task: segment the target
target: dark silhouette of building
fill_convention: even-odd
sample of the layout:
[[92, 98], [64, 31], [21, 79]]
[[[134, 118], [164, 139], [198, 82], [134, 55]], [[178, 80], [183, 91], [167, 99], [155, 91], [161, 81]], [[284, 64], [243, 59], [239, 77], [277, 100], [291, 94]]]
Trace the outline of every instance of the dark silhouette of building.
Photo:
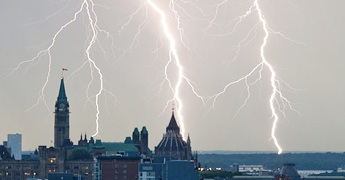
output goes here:
[[137, 147], [141, 154], [146, 155], [148, 155], [150, 151], [148, 147], [148, 132], [145, 125], [143, 127], [140, 133], [137, 127], [135, 128], [132, 134], [132, 143]]
[[0, 160], [14, 160], [11, 156], [10, 152], [8, 152], [8, 147], [7, 149], [4, 145], [0, 145]]
[[189, 136], [188, 134], [187, 142], [183, 140], [183, 138], [181, 134], [180, 135], [180, 130], [179, 126], [178, 126], [174, 115], [174, 111], [172, 111], [172, 116], [170, 120], [169, 124], [166, 129], [166, 133], [164, 134], [162, 139], [159, 144], [155, 147], [155, 154], [161, 156], [171, 156], [179, 160], [193, 160], [193, 157], [191, 149], [191, 141]]
[[82, 133], [80, 139], [78, 142], [78, 146], [88, 147], [88, 142], [87, 137], [85, 132], [85, 136], [83, 140], [82, 135]]
[[54, 136], [54, 147], [56, 148], [60, 148], [64, 146], [65, 145], [70, 145], [69, 130], [69, 103], [67, 100], [67, 98], [64, 85], [64, 79], [62, 76], [59, 92], [55, 106], [55, 115]]
[[142, 159], [141, 163], [139, 165], [139, 179], [142, 180], [150, 180], [155, 179], [160, 180], [164, 179], [173, 180], [198, 180], [199, 175], [198, 171], [195, 167], [193, 161], [183, 160], [173, 160], [171, 156], [154, 156], [153, 159]]

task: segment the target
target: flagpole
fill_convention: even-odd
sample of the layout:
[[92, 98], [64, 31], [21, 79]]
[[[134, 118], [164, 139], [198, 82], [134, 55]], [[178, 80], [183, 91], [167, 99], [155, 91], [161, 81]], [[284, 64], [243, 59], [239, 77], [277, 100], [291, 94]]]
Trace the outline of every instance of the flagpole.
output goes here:
[[63, 71], [68, 71], [68, 69], [62, 68], [62, 79], [63, 77]]

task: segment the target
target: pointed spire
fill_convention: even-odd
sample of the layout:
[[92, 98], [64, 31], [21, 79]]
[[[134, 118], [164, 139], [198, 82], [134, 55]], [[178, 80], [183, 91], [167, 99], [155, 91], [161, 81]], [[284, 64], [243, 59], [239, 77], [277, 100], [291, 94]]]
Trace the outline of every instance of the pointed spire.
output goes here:
[[189, 133], [188, 132], [187, 144], [190, 145], [191, 144], [191, 140], [190, 139]]
[[138, 128], [136, 126], [133, 132], [133, 134], [139, 134]]
[[172, 111], [172, 116], [168, 126], [166, 129], [166, 131], [174, 131], [178, 133], [180, 132], [180, 129], [178, 125], [177, 124], [176, 120], [174, 116], [174, 111]]
[[87, 141], [87, 136], [85, 131], [85, 136], [84, 141]]
[[57, 98], [57, 101], [67, 101], [67, 97], [65, 91], [64, 83], [64, 79], [62, 76], [61, 80], [59, 94]]
[[146, 128], [146, 126], [143, 126], [142, 131], [141, 129], [141, 134], [149, 133], [148, 132]]
[[82, 140], [82, 134], [81, 132], [80, 141]]

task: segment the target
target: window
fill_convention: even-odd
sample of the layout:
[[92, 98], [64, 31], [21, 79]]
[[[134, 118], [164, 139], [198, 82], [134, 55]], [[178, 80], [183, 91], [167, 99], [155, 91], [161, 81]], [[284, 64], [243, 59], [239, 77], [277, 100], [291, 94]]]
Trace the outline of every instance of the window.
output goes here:
[[115, 168], [118, 168], [118, 164], [115, 164]]
[[124, 170], [123, 169], [123, 173], [126, 173], [128, 171]]
[[51, 164], [55, 164], [56, 162], [56, 158], [48, 158], [49, 163]]
[[124, 164], [123, 167], [126, 168], [127, 166], [127, 164]]
[[123, 179], [127, 179], [127, 176], [123, 176]]
[[118, 173], [118, 169], [115, 169], [115, 173]]
[[147, 172], [147, 176], [155, 176], [155, 172]]
[[119, 176], [115, 175], [115, 179], [118, 179], [118, 177]]

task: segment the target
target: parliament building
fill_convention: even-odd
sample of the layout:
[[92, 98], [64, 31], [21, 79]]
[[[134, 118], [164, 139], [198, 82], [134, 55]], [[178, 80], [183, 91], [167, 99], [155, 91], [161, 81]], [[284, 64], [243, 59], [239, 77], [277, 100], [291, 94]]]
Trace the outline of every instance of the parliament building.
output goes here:
[[70, 139], [70, 132], [69, 103], [67, 99], [64, 83], [64, 78], [61, 78], [59, 93], [55, 104], [54, 119], [54, 147], [40, 146], [34, 152], [29, 159], [16, 160], [10, 154], [10, 148], [0, 144], [0, 180], [24, 180], [31, 178], [48, 179], [49, 173], [68, 173], [85, 180], [98, 179], [96, 175], [101, 173], [101, 168], [96, 166], [98, 157], [113, 156], [118, 156], [119, 154], [124, 157], [152, 158], [154, 156], [169, 156], [177, 160], [197, 160], [192, 154], [190, 137], [188, 136], [187, 142], [183, 139], [176, 121], [173, 110], [172, 116], [161, 141], [155, 148], [154, 154], [148, 147], [148, 132], [145, 125], [139, 133], [138, 128], [135, 128], [131, 137], [127, 137], [123, 142], [102, 142], [100, 139], [94, 140], [92, 136], [88, 141], [85, 133], [84, 140], [82, 134], [76, 146]]

